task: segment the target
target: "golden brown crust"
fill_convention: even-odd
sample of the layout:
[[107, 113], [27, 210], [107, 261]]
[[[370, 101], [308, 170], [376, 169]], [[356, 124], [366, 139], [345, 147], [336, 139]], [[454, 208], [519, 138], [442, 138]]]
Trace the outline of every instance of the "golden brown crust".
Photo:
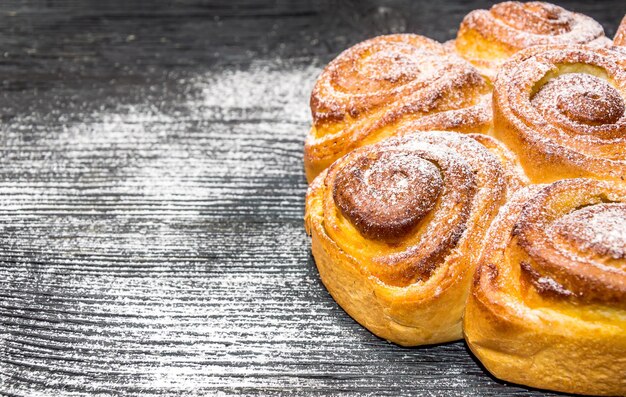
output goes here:
[[626, 16], [624, 16], [613, 40], [613, 44], [616, 46], [626, 46]]
[[305, 143], [305, 168], [308, 181], [312, 179], [339, 157], [358, 147], [376, 142], [392, 135], [400, 128], [407, 125], [411, 131], [437, 129], [479, 132], [487, 132], [491, 128], [490, 88], [481, 76], [470, 64], [459, 57], [450, 53], [438, 42], [411, 33], [376, 37], [358, 44], [345, 51], [329, 64], [318, 79], [311, 96], [311, 105], [313, 124]]
[[348, 219], [365, 238], [392, 241], [403, 237], [412, 230], [433, 207], [443, 188], [443, 182], [438, 168], [434, 164], [423, 158], [418, 153], [407, 151], [383, 151], [373, 150], [366, 156], [360, 156], [340, 169], [331, 183], [334, 203], [341, 211], [344, 217]]
[[474, 10], [463, 19], [455, 43], [455, 48], [458, 53], [477, 67], [483, 75], [493, 81], [502, 62], [521, 49], [536, 45], [570, 45], [583, 44], [602, 47], [609, 46], [611, 42], [604, 34], [602, 26], [590, 17], [569, 11], [553, 4], [542, 2], [532, 2], [524, 3], [508, 1], [492, 6], [490, 10]]
[[474, 282], [467, 304], [464, 320], [464, 334], [470, 348], [490, 372], [501, 379], [530, 386], [572, 393], [606, 395], [622, 395], [626, 393], [626, 302], [626, 227], [624, 222], [626, 210], [626, 184], [588, 179], [569, 179], [546, 185], [534, 185], [521, 191], [503, 207], [487, 233], [478, 263]]
[[624, 181], [626, 177], [626, 52], [609, 49], [595, 49], [584, 46], [537, 46], [519, 52], [504, 64], [494, 86], [494, 136], [500, 139], [519, 156], [523, 167], [532, 182], [541, 183], [576, 177], [591, 177]]
[[482, 135], [462, 135], [450, 132], [420, 132], [390, 139], [356, 150], [341, 158], [314, 180], [307, 194], [305, 219], [307, 230], [312, 237], [312, 249], [322, 280], [335, 300], [354, 318], [377, 335], [402, 345], [417, 345], [450, 341], [461, 337], [460, 321], [472, 274], [471, 260], [491, 220], [510, 194], [525, 183], [525, 177], [518, 173], [513, 156], [492, 138]]

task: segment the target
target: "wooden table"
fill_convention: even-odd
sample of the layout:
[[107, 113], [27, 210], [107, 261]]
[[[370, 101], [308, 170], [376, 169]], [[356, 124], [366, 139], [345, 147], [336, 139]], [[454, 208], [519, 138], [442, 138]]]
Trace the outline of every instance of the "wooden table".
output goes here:
[[[305, 184], [302, 162], [303, 139], [310, 123], [308, 96], [318, 73], [338, 52], [367, 37], [390, 32], [417, 32], [443, 41], [452, 38], [464, 14], [488, 2], [444, 2], [374, 1], [337, 3], [328, 1], [141, 1], [51, 0], [47, 1], [3, 1], [0, 5], [0, 102], [0, 395], [13, 396], [135, 395], [292, 394], [451, 395], [542, 395], [539, 391], [508, 385], [489, 376], [461, 342], [421, 348], [401, 348], [376, 337], [350, 319], [334, 302], [320, 282], [302, 225]], [[565, 7], [587, 13], [602, 22], [611, 37], [626, 9], [626, 1], [564, 2]]]

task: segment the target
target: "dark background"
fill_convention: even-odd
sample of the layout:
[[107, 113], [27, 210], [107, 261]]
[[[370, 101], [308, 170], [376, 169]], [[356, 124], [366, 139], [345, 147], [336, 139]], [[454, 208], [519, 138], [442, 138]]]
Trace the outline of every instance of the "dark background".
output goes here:
[[[306, 185], [302, 167], [302, 143], [310, 123], [308, 96], [321, 67], [345, 48], [368, 37], [391, 32], [416, 32], [442, 41], [453, 38], [463, 16], [473, 8], [488, 7], [489, 2], [331, 1], [2, 1], [0, 11], [0, 395], [205, 395], [219, 392], [253, 394], [335, 394], [353, 392], [377, 395], [539, 395], [543, 393], [496, 381], [474, 360], [462, 342], [419, 348], [401, 348], [377, 338], [358, 325], [334, 303], [319, 280], [302, 222]], [[601, 22], [611, 38], [626, 9], [625, 0], [559, 2], [567, 8], [586, 13]]]

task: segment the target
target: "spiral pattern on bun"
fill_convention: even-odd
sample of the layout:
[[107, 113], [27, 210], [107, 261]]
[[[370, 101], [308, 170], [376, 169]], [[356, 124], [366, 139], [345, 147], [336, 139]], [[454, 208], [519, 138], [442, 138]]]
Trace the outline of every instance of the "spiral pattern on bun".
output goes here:
[[626, 257], [626, 185], [616, 182], [582, 178], [564, 180], [548, 185], [535, 185], [518, 193], [501, 211], [488, 232], [467, 306], [464, 321], [465, 337], [471, 349], [490, 372], [501, 379], [530, 386], [572, 393], [608, 395], [625, 395], [626, 389]]
[[532, 182], [539, 183], [577, 177], [592, 177], [604, 179], [626, 180], [626, 52], [607, 49], [595, 49], [584, 46], [538, 46], [519, 52], [504, 64], [494, 86], [494, 135], [519, 155], [521, 163]]
[[470, 64], [457, 56], [449, 54], [441, 44], [421, 36], [410, 34], [399, 34], [377, 37], [358, 44], [345, 51], [329, 64], [318, 79], [311, 96], [311, 105], [313, 124], [305, 143], [305, 168], [309, 182], [330, 165], [333, 161], [357, 147], [376, 142], [384, 138], [395, 135], [398, 131], [435, 129], [465, 132], [487, 132], [491, 126], [491, 114], [490, 89], [485, 81]]
[[605, 37], [603, 27], [590, 17], [570, 11], [555, 5], [543, 2], [534, 2], [520, 3], [513, 0], [493, 5], [490, 10], [474, 10], [463, 19], [455, 43], [455, 48], [458, 53], [477, 67], [487, 77], [493, 81], [502, 62], [521, 49], [537, 45], [570, 45], [583, 44], [604, 47], [610, 45], [610, 40]]
[[356, 320], [377, 335], [402, 345], [417, 345], [449, 341], [461, 338], [461, 316], [473, 272], [472, 259], [488, 225], [508, 196], [525, 183], [512, 155], [504, 147], [488, 136], [473, 134], [463, 135], [451, 132], [422, 132], [390, 139], [358, 149], [341, 158], [314, 180], [308, 191], [305, 217], [307, 230], [312, 237], [312, 249], [321, 278], [334, 299]]

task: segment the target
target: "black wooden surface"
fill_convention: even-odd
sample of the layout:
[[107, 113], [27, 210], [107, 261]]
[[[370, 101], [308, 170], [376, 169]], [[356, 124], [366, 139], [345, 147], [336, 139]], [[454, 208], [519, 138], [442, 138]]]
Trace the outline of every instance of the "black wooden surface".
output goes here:
[[[349, 45], [377, 34], [404, 31], [421, 33], [442, 41], [453, 37], [461, 18], [471, 9], [488, 6], [487, 2], [428, 2], [198, 1], [47, 1], [0, 1], [0, 394], [8, 396], [282, 394], [336, 394], [353, 392], [376, 395], [540, 395], [544, 393], [495, 381], [472, 357], [463, 343], [407, 349], [380, 340], [358, 325], [335, 304], [319, 281], [302, 223], [305, 184], [302, 167], [302, 143], [310, 122], [308, 98], [314, 80], [324, 64]], [[611, 37], [626, 8], [624, 0], [562, 2], [565, 7], [587, 13], [601, 22]]]

